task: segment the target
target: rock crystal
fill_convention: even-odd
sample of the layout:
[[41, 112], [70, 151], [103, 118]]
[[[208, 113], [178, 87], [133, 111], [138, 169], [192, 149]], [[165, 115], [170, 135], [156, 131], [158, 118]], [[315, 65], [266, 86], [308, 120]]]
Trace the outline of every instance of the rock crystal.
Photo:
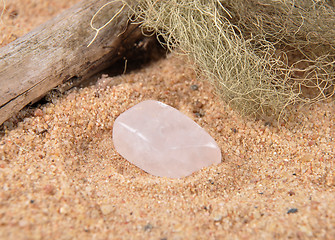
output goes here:
[[170, 106], [160, 102], [152, 100], [146, 100], [134, 106], [123, 113], [116, 119], [113, 128], [113, 138], [114, 146], [117, 152], [130, 162], [145, 171], [153, 175], [162, 177], [177, 178], [187, 176], [200, 169], [221, 162], [221, 152], [215, 141], [207, 132], [191, 119], [176, 109]]

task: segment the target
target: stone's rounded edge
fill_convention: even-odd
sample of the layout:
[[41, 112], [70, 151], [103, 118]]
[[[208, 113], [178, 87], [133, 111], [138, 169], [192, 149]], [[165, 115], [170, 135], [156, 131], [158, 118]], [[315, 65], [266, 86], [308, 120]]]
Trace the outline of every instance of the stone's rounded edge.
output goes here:
[[125, 158], [125, 156], [123, 156], [122, 152], [119, 148], [119, 144], [118, 140], [119, 140], [118, 136], [119, 132], [118, 134], [119, 127], [118, 129], [119, 122], [120, 120], [118, 116], [115, 121], [114, 121], [112, 133], [112, 140], [114, 147], [114, 148], [116, 151], [118, 153], [123, 157]]
[[159, 101], [153, 100], [149, 100], [147, 101], [157, 102], [161, 107], [166, 108], [171, 108], [175, 110], [175, 107], [174, 109], [171, 105], [170, 107], [169, 105]]
[[170, 107], [174, 109], [174, 108], [162, 102], [156, 100], [148, 99], [149, 100], [145, 100], [135, 105], [127, 110], [127, 111], [132, 109], [133, 108], [137, 108], [143, 105], [146, 105], [150, 103], [153, 103], [165, 108], [168, 107]]
[[219, 159], [217, 163], [214, 164], [219, 164], [223, 162], [222, 153], [221, 149], [218, 145], [217, 148], [218, 146], [218, 152], [219, 156], [218, 160]]

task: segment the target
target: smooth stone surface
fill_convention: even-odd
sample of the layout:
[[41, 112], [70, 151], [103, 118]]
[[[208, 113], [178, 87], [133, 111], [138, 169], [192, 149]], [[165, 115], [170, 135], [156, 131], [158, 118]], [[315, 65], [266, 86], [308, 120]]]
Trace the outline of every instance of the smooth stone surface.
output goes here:
[[150, 174], [163, 177], [178, 178], [189, 175], [196, 171], [213, 164], [217, 164], [221, 162], [221, 152], [215, 141], [207, 132], [191, 119], [176, 109], [163, 103], [152, 100], [146, 100], [134, 106], [120, 115], [115, 121], [113, 128], [113, 140], [115, 149], [127, 160]]

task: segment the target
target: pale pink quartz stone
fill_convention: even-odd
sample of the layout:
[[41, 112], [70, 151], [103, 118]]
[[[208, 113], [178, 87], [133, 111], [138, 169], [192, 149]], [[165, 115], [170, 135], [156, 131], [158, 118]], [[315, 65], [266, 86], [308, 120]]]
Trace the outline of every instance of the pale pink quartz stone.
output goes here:
[[118, 153], [130, 162], [147, 172], [153, 175], [162, 177], [177, 178], [187, 176], [200, 169], [221, 162], [221, 152], [215, 141], [207, 132], [191, 119], [176, 109], [163, 103], [152, 100], [146, 100], [134, 106], [120, 115], [115, 121], [113, 128], [113, 138], [114, 146]]

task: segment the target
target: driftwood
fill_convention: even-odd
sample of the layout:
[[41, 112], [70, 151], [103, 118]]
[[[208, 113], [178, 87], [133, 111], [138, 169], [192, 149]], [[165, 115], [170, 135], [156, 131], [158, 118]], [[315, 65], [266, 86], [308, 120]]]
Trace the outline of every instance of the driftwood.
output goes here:
[[[67, 83], [71, 86], [78, 84], [122, 58], [125, 51], [131, 51], [135, 43], [145, 38], [137, 25], [129, 24], [127, 14], [122, 12], [117, 18], [101, 31], [91, 46], [87, 47], [96, 33], [90, 26], [91, 18], [100, 7], [110, 1], [106, 0], [84, 0], [75, 6], [52, 19], [26, 35], [0, 49], [0, 125], [10, 117], [14, 115], [25, 106], [35, 100], [40, 98], [53, 88], [63, 83]], [[118, 2], [108, 5], [96, 18], [95, 26], [102, 26], [116, 13], [121, 9], [122, 5]]]

